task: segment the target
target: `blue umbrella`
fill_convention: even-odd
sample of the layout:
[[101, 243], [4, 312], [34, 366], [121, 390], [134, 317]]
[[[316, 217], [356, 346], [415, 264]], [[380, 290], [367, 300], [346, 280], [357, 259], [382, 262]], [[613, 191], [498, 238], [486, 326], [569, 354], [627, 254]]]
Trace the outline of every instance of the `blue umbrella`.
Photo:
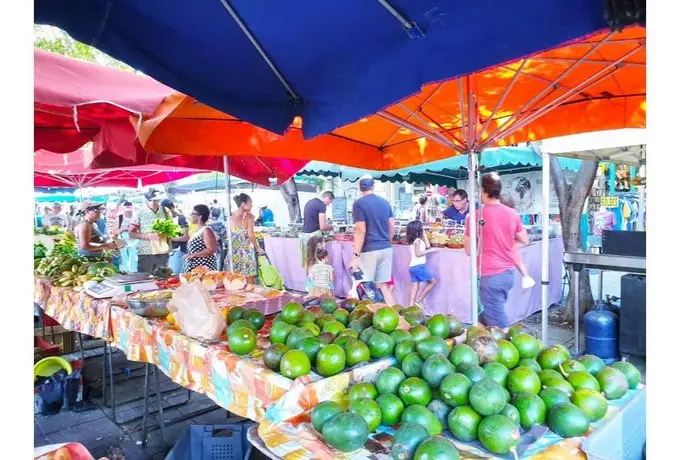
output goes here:
[[424, 84], [460, 76], [547, 49], [607, 27], [602, 0], [467, 0], [292, 0], [282, 1], [242, 0], [35, 0], [35, 23], [57, 25], [79, 41], [89, 44], [205, 104], [272, 131], [283, 133], [297, 114], [303, 117], [306, 138], [326, 133], [419, 91]]

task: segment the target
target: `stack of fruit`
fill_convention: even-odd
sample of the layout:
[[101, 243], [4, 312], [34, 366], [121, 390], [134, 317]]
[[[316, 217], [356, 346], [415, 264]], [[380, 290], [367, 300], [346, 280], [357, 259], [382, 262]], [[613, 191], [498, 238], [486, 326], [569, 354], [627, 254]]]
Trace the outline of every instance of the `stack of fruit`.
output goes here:
[[379, 373], [374, 383], [361, 383], [352, 387], [348, 392], [349, 412], [345, 413], [336, 403], [324, 402], [311, 412], [312, 423], [329, 445], [345, 451], [359, 448], [379, 425], [401, 425], [393, 438], [392, 455], [395, 459], [431, 459], [434, 452], [444, 452], [447, 458], [459, 458], [451, 441], [440, 436], [447, 426], [454, 439], [464, 442], [478, 441], [490, 452], [501, 455], [516, 453], [521, 431], [545, 424], [555, 433], [564, 438], [583, 436], [593, 422], [600, 420], [606, 413], [609, 400], [619, 399], [640, 383], [641, 375], [632, 364], [622, 361], [608, 367], [597, 357], [588, 354], [575, 361], [563, 346], [557, 345], [544, 349], [540, 341], [522, 330], [522, 325], [512, 328], [506, 336], [500, 329], [468, 328], [466, 342], [451, 347], [443, 338], [447, 328], [445, 319], [433, 317], [426, 324], [412, 327], [409, 338], [400, 341], [394, 349], [400, 368], [388, 368]]
[[256, 348], [257, 344], [257, 333], [265, 324], [265, 315], [256, 309], [247, 309], [237, 306], [229, 309], [226, 314], [227, 328], [227, 339], [230, 351], [240, 356], [251, 354]]
[[84, 283], [88, 281], [103, 281], [105, 277], [115, 274], [117, 271], [114, 266], [105, 261], [66, 255], [58, 255], [46, 257], [40, 260], [36, 269], [36, 273], [51, 279], [53, 285], [60, 287], [71, 287], [77, 290], [81, 290]]

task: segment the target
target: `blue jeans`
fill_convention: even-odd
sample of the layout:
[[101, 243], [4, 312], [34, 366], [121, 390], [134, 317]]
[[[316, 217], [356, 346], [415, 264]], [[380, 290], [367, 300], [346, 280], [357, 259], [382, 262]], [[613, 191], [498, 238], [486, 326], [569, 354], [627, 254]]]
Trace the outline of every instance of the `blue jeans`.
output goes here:
[[506, 312], [505, 307], [509, 292], [513, 286], [514, 282], [514, 270], [510, 269], [498, 274], [487, 276], [482, 276], [480, 286], [480, 299], [484, 309], [479, 318], [482, 323], [486, 326], [495, 326], [503, 328], [510, 326], [509, 320]]
[[186, 253], [176, 248], [169, 259], [169, 265], [172, 270], [173, 274], [180, 274], [182, 271], [184, 259], [183, 258]]

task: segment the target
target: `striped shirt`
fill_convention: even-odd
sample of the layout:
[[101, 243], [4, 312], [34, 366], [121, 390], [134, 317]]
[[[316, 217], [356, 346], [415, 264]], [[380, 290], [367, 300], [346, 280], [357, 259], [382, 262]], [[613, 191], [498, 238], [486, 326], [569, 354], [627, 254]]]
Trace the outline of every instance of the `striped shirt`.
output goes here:
[[324, 263], [316, 263], [309, 269], [309, 276], [312, 282], [313, 287], [321, 288], [330, 289], [331, 285], [331, 275], [333, 272], [333, 268], [331, 265]]

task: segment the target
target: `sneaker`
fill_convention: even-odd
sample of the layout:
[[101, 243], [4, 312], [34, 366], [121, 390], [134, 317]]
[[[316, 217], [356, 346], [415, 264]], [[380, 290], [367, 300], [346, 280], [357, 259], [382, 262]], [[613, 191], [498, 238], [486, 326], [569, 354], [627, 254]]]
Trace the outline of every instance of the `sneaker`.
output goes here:
[[536, 285], [534, 279], [529, 276], [524, 276], [522, 279], [521, 284], [523, 289], [528, 289]]

